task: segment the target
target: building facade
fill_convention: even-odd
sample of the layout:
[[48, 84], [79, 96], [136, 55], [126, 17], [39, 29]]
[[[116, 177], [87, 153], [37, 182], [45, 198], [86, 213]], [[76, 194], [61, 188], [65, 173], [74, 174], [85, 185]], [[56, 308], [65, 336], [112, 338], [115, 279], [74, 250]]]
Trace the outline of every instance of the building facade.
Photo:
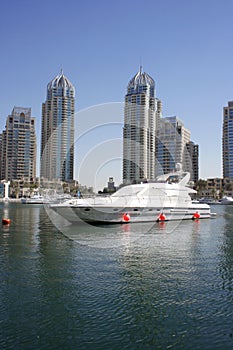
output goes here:
[[1, 176], [1, 180], [20, 180], [35, 181], [36, 175], [36, 145], [35, 122], [35, 118], [31, 117], [31, 108], [18, 107], [14, 107], [12, 113], [7, 117], [5, 130], [1, 133], [1, 153], [0, 157], [1, 163], [0, 172]]
[[157, 137], [157, 147], [156, 151], [157, 165], [157, 174], [168, 173], [174, 171], [177, 163], [181, 164], [183, 169], [190, 172], [192, 181], [198, 181], [198, 145], [194, 145], [194, 143], [190, 141], [190, 131], [184, 127], [184, 123], [180, 119], [175, 116], [167, 117], [160, 119], [160, 123], [158, 132]]
[[54, 180], [69, 181], [73, 180], [74, 156], [74, 124], [75, 102], [75, 89], [69, 80], [64, 75], [62, 71], [60, 75], [56, 76], [47, 86], [47, 97], [45, 103], [42, 104], [42, 119], [41, 142], [41, 154], [40, 177], [52, 181]]
[[233, 179], [233, 101], [229, 101], [227, 106], [223, 108], [223, 119], [222, 140], [222, 154], [223, 174], [223, 178], [226, 178]]
[[186, 146], [188, 151], [191, 163], [191, 181], [192, 181], [196, 184], [199, 178], [199, 145], [191, 141], [189, 141]]
[[127, 93], [125, 96], [124, 119], [123, 136], [123, 183], [125, 184], [136, 183], [146, 179], [151, 180], [155, 180], [155, 161], [156, 139], [156, 131], [158, 126], [162, 108], [161, 101], [156, 98], [155, 83], [153, 79], [146, 73], [142, 71], [142, 66], [136, 75], [129, 81], [127, 88]]
[[[203, 180], [201, 188], [197, 188], [199, 197], [205, 198], [208, 199], [220, 199], [224, 196], [228, 196], [232, 197], [233, 195], [233, 180], [228, 178], [208, 178], [207, 180]], [[205, 186], [202, 185], [204, 184]]]

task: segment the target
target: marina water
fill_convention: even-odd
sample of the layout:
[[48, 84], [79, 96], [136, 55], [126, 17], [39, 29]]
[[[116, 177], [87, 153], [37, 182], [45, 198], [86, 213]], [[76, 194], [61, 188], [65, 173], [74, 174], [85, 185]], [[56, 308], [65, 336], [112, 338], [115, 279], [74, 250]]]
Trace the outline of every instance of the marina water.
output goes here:
[[63, 221], [54, 223], [54, 219], [44, 206], [0, 203], [0, 211], [2, 218], [6, 209], [12, 224], [8, 227], [2, 226], [0, 236], [0, 349], [44, 350], [75, 349], [81, 350], [108, 349], [225, 349], [233, 349], [233, 206], [216, 205], [211, 208], [218, 214], [214, 219], [174, 223], [130, 224], [102, 227], [97, 227], [85, 224], [69, 225]]

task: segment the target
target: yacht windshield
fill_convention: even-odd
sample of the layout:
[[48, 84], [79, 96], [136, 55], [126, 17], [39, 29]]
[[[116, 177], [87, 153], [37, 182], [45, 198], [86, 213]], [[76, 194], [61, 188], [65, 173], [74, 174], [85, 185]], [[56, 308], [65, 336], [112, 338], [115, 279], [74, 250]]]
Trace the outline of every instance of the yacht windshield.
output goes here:
[[125, 186], [127, 187], [123, 187], [113, 194], [112, 197], [116, 197], [129, 196], [137, 195], [142, 189], [142, 186]]

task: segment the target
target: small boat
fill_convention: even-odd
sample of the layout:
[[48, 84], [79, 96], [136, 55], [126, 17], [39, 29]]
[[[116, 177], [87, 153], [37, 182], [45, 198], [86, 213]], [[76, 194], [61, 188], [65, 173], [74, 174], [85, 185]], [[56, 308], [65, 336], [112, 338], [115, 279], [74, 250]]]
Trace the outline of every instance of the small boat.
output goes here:
[[222, 196], [221, 204], [226, 205], [233, 205], [233, 198], [229, 196], [224, 196], [223, 198]]
[[148, 182], [124, 186], [110, 196], [104, 197], [85, 198], [69, 205], [53, 205], [52, 208], [61, 216], [66, 217], [67, 212], [73, 210], [73, 222], [82, 220], [86, 222], [95, 223], [118, 223], [155, 222], [177, 220], [189, 220], [211, 218], [210, 206], [206, 203], [202, 203], [192, 200], [191, 195], [197, 192], [188, 186], [190, 178], [190, 173], [182, 170], [180, 165], [175, 172], [159, 176], [155, 182]]
[[44, 197], [43, 196], [39, 194], [36, 194], [32, 196], [27, 198], [23, 198], [21, 199], [21, 203], [26, 204], [43, 204]]
[[27, 198], [21, 198], [21, 203], [24, 204], [47, 204], [56, 203], [60, 201], [60, 199], [56, 197], [54, 197], [44, 196], [40, 194], [36, 194], [32, 196]]
[[221, 204], [220, 201], [213, 198], [200, 198], [199, 201], [201, 203], [205, 203], [210, 205], [214, 205]]

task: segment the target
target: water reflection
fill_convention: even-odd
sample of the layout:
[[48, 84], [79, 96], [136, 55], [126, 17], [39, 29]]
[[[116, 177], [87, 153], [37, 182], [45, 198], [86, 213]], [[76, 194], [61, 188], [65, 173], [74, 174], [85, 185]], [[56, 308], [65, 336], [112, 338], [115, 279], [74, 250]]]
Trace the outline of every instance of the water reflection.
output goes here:
[[232, 297], [232, 259], [233, 255], [232, 219], [230, 209], [219, 208], [218, 216], [213, 220], [185, 221], [180, 223], [130, 224], [99, 227], [88, 225], [70, 225], [61, 221], [62, 232], [55, 227], [43, 207], [25, 206], [9, 206], [12, 222], [8, 233], [1, 231], [0, 240], [0, 262], [1, 266], [0, 305], [1, 322], [0, 344], [3, 349], [13, 349], [36, 350], [79, 349], [83, 350], [102, 349], [164, 349], [168, 348], [183, 349], [232, 349], [233, 330], [232, 321], [233, 308]]
[[[224, 235], [220, 245], [220, 253], [221, 251], [220, 257], [219, 272], [222, 279], [222, 289], [232, 293], [233, 289], [233, 206], [229, 205], [224, 207], [223, 217], [224, 215], [223, 235]], [[232, 300], [233, 299], [233, 295], [231, 295]]]

